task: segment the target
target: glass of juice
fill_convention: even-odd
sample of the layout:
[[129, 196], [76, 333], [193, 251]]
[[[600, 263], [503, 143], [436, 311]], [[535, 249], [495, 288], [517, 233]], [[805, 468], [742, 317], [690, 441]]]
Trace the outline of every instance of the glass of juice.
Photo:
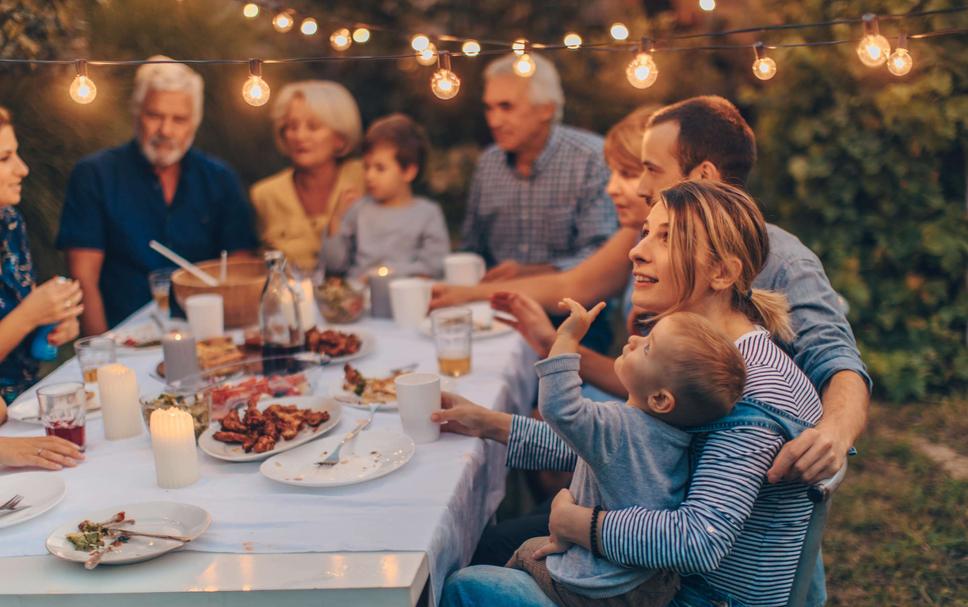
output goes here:
[[467, 307], [439, 309], [431, 314], [433, 333], [436, 347], [440, 373], [447, 376], [456, 377], [467, 375], [471, 369], [471, 348], [473, 324], [472, 311]]
[[43, 386], [37, 390], [41, 418], [48, 436], [56, 436], [75, 443], [83, 450], [85, 446], [86, 397], [84, 385], [78, 382], [67, 382]]
[[169, 314], [169, 301], [171, 286], [171, 276], [176, 268], [163, 268], [149, 273], [148, 277], [150, 289], [154, 302], [161, 313], [165, 314]]
[[93, 399], [97, 398], [97, 369], [103, 366], [117, 361], [116, 344], [111, 338], [99, 336], [78, 339], [74, 345], [77, 358], [82, 373], [83, 379], [89, 398]]

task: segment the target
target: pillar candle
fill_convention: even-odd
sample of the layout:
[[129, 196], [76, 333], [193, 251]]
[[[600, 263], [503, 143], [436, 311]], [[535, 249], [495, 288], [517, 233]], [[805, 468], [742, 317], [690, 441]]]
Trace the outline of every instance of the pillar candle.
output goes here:
[[152, 448], [155, 462], [157, 482], [160, 488], [171, 489], [184, 487], [192, 484], [198, 480], [199, 474], [193, 420], [188, 412], [175, 408], [153, 410], [150, 419], [150, 431]]
[[[290, 284], [298, 299], [298, 310], [301, 329], [304, 333], [310, 329], [316, 326], [316, 318], [317, 310], [315, 302], [313, 285], [311, 280], [307, 278], [297, 283], [295, 280], [291, 280]], [[282, 298], [284, 309], [288, 322], [293, 323], [291, 301], [288, 291], [283, 292]]]
[[371, 315], [376, 318], [392, 318], [392, 313], [390, 302], [389, 283], [394, 277], [392, 270], [386, 266], [382, 266], [377, 268], [369, 273], [369, 281], [371, 300]]
[[174, 329], [165, 335], [162, 339], [163, 355], [165, 370], [165, 377], [168, 384], [182, 380], [187, 377], [198, 374], [200, 371], [196, 347], [196, 340], [188, 330]]
[[142, 417], [140, 409], [138, 384], [134, 371], [118, 362], [100, 367], [97, 373], [105, 436], [109, 440], [123, 439], [139, 435], [142, 431]]

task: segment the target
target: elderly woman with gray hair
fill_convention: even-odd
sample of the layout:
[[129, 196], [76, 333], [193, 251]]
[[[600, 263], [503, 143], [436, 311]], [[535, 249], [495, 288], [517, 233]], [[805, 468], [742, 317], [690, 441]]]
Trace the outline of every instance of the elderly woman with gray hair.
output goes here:
[[265, 246], [283, 251], [290, 261], [303, 271], [311, 271], [315, 266], [323, 238], [338, 232], [340, 220], [353, 202], [363, 194], [363, 169], [360, 160], [348, 156], [357, 148], [361, 138], [361, 121], [356, 102], [350, 92], [338, 83], [327, 81], [303, 81], [286, 85], [279, 94], [271, 112], [276, 145], [282, 154], [290, 159], [292, 166], [258, 182], [251, 188], [251, 198], [258, 218], [259, 234]]
[[98, 152], [79, 161], [70, 176], [57, 243], [58, 248], [65, 250], [70, 272], [81, 284], [86, 306], [81, 318], [82, 332], [87, 335], [105, 332], [151, 300], [147, 275], [171, 263], [148, 247], [151, 240], [157, 240], [192, 262], [217, 258], [222, 250], [244, 256], [259, 246], [252, 228], [252, 213], [237, 174], [223, 162], [192, 147], [202, 117], [203, 83], [201, 76], [187, 66], [164, 56], [155, 56], [137, 70], [131, 106], [136, 138], [122, 146]]

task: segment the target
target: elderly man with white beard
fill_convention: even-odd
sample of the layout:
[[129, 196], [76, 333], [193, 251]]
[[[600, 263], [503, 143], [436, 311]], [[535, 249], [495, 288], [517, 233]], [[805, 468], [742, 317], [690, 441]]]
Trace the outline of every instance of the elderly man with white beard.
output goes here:
[[[58, 248], [65, 250], [71, 275], [79, 280], [84, 293], [85, 309], [80, 321], [83, 335], [98, 334], [117, 324], [151, 299], [148, 273], [172, 264], [149, 247], [150, 240], [157, 240], [192, 262], [215, 258], [225, 249], [235, 256], [248, 255], [259, 245], [252, 226], [252, 211], [237, 174], [223, 162], [192, 147], [202, 117], [203, 81], [199, 74], [181, 63], [152, 63], [141, 66], [136, 74], [131, 106], [136, 138], [122, 146], [98, 152], [79, 161], [70, 176], [57, 243]], [[149, 60], [169, 60], [160, 55]]]

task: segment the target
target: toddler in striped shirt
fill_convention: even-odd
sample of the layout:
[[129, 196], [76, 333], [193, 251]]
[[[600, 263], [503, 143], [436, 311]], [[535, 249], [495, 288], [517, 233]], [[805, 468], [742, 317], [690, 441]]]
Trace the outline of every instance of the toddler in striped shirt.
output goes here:
[[[742, 393], [746, 372], [744, 360], [733, 343], [716, 331], [706, 319], [694, 313], [676, 312], [661, 318], [646, 337], [632, 336], [615, 363], [615, 373], [629, 394], [627, 403], [590, 401], [581, 396], [579, 343], [605, 304], [601, 302], [589, 311], [569, 298], [560, 303], [572, 313], [560, 327], [548, 358], [535, 364], [539, 380], [539, 410], [549, 425], [579, 456], [570, 490], [579, 505], [615, 510], [635, 506], [659, 510], [676, 508], [685, 497], [688, 479], [690, 434], [684, 428], [704, 425], [728, 414]], [[567, 607], [593, 605], [666, 606], [678, 588], [677, 573], [624, 567], [599, 557], [593, 533], [591, 551], [577, 545], [543, 559], [533, 557], [536, 550], [547, 548], [553, 537], [533, 538], [520, 547], [507, 566], [527, 571], [554, 603]]]

